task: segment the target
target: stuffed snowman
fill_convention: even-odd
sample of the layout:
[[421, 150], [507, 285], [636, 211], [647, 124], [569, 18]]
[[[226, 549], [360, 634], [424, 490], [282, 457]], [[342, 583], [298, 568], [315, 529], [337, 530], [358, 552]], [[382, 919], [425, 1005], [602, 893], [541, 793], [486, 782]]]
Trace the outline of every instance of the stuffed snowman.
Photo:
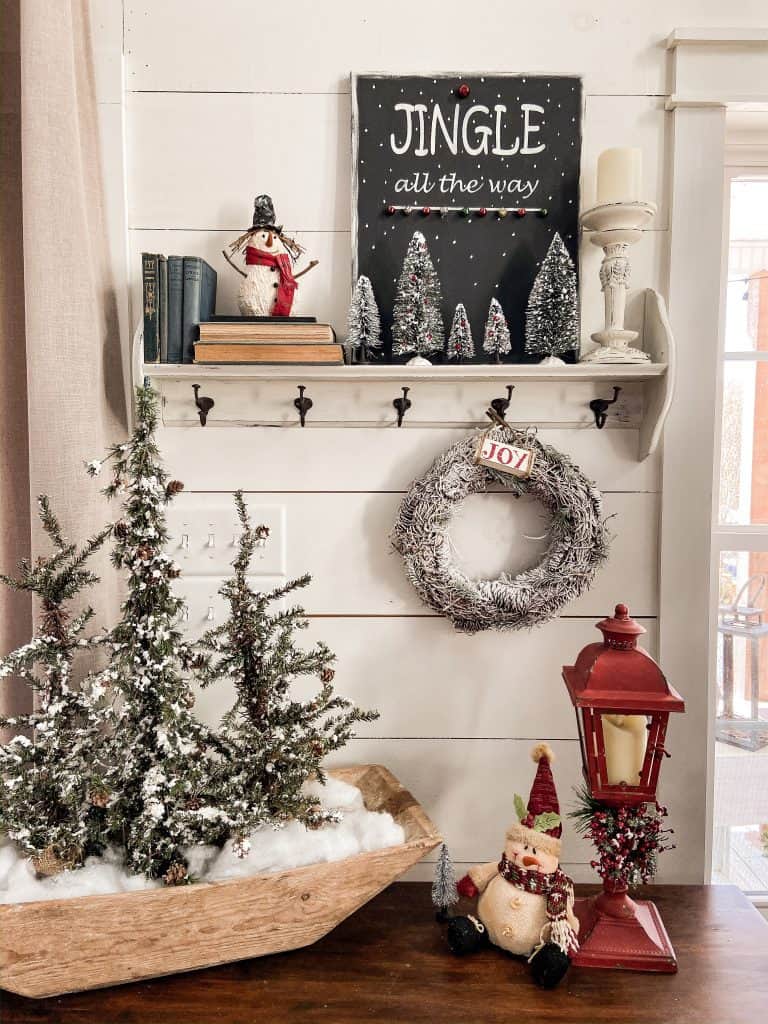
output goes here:
[[[252, 227], [231, 244], [229, 255], [224, 249], [223, 254], [228, 261], [243, 277], [238, 295], [238, 305], [242, 316], [290, 316], [299, 277], [318, 264], [314, 259], [301, 273], [293, 274], [293, 263], [305, 251], [296, 242], [285, 235], [281, 226], [275, 224], [276, 217], [271, 196], [261, 195], [255, 198]], [[247, 271], [241, 270], [229, 256], [244, 250]]]
[[519, 820], [508, 829], [501, 861], [476, 866], [457, 884], [461, 896], [472, 898], [479, 895], [476, 916], [456, 917], [451, 920], [448, 932], [449, 945], [456, 954], [465, 954], [480, 946], [486, 939], [508, 952], [529, 958], [535, 981], [548, 989], [557, 985], [568, 969], [570, 953], [578, 949], [579, 922], [573, 911], [574, 896], [572, 880], [559, 867], [562, 828], [557, 795], [551, 770], [553, 754], [548, 745], [543, 743], [533, 747], [532, 756], [537, 768], [527, 807], [520, 796], [515, 795], [515, 807]]

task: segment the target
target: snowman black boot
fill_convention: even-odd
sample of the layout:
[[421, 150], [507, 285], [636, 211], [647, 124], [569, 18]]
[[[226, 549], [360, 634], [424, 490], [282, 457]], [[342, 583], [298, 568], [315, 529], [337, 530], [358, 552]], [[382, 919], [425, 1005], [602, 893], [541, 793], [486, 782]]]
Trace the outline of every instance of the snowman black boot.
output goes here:
[[455, 955], [463, 956], [474, 952], [488, 944], [488, 936], [486, 928], [479, 919], [472, 915], [453, 917], [449, 922], [447, 934], [448, 946]]
[[548, 942], [541, 946], [529, 959], [533, 980], [541, 987], [545, 989], [554, 989], [564, 977], [570, 966], [571, 960], [556, 943]]

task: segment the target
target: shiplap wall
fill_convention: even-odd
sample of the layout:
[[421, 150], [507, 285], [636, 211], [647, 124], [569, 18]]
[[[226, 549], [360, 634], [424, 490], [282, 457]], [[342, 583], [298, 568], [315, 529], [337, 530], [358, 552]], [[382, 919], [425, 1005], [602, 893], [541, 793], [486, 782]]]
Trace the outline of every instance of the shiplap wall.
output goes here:
[[[91, 0], [99, 37], [97, 71], [104, 128], [107, 184], [116, 211], [126, 195], [127, 245], [116, 224], [114, 252], [132, 291], [136, 319], [140, 251], [200, 253], [219, 270], [219, 312], [233, 310], [238, 279], [219, 255], [223, 245], [249, 224], [252, 195], [267, 190], [274, 198], [279, 217], [321, 263], [301, 284], [301, 307], [343, 331], [350, 281], [350, 147], [348, 71], [412, 72], [421, 68], [582, 73], [586, 84], [582, 202], [593, 202], [595, 157], [607, 145], [636, 144], [643, 148], [646, 197], [660, 206], [653, 228], [632, 252], [635, 284], [665, 289], [669, 244], [668, 119], [663, 106], [669, 87], [664, 39], [676, 24], [718, 25], [724, 16], [721, 0], [649, 0], [641, 5], [540, 0], [535, 9], [514, 0], [407, 0], [378, 4], [297, 0], [289, 8], [243, 0], [166, 0], [144, 4]], [[580, 773], [574, 723], [559, 671], [594, 636], [593, 622], [624, 599], [648, 629], [647, 648], [655, 654], [658, 634], [658, 525], [661, 497], [658, 455], [638, 465], [636, 430], [559, 430], [544, 435], [577, 460], [602, 488], [616, 537], [610, 559], [591, 591], [559, 619], [530, 633], [461, 636], [418, 604], [387, 541], [396, 506], [405, 488], [460, 431], [411, 425], [403, 430], [311, 429], [166, 427], [159, 439], [172, 471], [187, 483], [182, 510], [205, 504], [211, 494], [244, 486], [252, 503], [285, 506], [288, 570], [316, 574], [305, 603], [312, 616], [311, 637], [324, 638], [339, 655], [339, 690], [383, 713], [341, 758], [386, 763], [428, 808], [461, 865], [497, 856], [516, 790], [527, 793], [533, 772], [527, 753], [534, 739], [550, 739], [560, 758], [555, 772], [564, 804]], [[678, 834], [678, 849], [664, 857], [662, 879], [694, 882], [703, 879], [705, 781], [687, 768], [686, 750], [705, 741], [680, 721], [673, 723], [664, 790]], [[489, 572], [531, 556], [529, 511], [497, 495], [468, 508], [453, 537], [467, 562]], [[583, 335], [600, 326], [599, 251], [582, 246]], [[203, 618], [214, 588], [209, 578], [187, 583], [191, 625]], [[577, 878], [588, 878], [590, 850], [567, 830], [565, 859]], [[760, 25], [761, 5], [748, 3], [727, 10], [729, 24]], [[227, 695], [207, 693], [200, 702], [202, 714], [215, 720]], [[677, 680], [691, 707], [706, 701], [704, 687]], [[486, 542], [498, 535], [503, 557]]]

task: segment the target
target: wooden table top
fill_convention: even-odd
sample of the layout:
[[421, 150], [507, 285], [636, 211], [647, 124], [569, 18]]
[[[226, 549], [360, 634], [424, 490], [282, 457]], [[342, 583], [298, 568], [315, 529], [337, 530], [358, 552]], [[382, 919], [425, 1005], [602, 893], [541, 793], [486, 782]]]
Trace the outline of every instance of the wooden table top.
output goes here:
[[[434, 920], [427, 883], [401, 883], [391, 886], [313, 947], [149, 982], [37, 1001], [0, 992], [0, 1018], [4, 1024], [69, 1024], [233, 1024], [317, 1022], [328, 1024], [369, 1021], [457, 1024], [506, 1024], [522, 1021], [579, 1024], [753, 1024], [763, 1018], [768, 1004], [768, 924], [738, 890], [729, 886], [658, 886], [639, 894], [656, 901], [680, 961], [677, 975], [657, 975], [572, 968], [558, 990], [544, 993], [532, 983], [526, 963], [491, 947], [463, 960], [454, 957], [445, 946], [445, 927]], [[594, 890], [577, 886], [581, 894]]]

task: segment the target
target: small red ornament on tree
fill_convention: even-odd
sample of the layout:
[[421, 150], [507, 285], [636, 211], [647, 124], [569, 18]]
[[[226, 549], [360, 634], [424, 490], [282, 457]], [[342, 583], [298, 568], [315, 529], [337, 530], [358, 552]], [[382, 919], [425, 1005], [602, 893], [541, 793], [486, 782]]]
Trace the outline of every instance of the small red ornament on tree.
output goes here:
[[487, 208], [481, 207], [477, 212], [477, 216], [480, 217], [485, 217], [487, 214]]
[[391, 216], [396, 213], [396, 208], [393, 204], [388, 204], [385, 209], [386, 215]]
[[457, 95], [462, 99], [468, 97], [470, 94], [470, 87], [467, 83], [463, 83], [458, 86], [456, 91]]
[[527, 212], [526, 208], [518, 208], [516, 211], [516, 216], [521, 217], [519, 218], [525, 217]]
[[422, 208], [422, 215], [426, 217], [430, 215], [431, 213], [431, 207], [427, 206], [426, 206]]

